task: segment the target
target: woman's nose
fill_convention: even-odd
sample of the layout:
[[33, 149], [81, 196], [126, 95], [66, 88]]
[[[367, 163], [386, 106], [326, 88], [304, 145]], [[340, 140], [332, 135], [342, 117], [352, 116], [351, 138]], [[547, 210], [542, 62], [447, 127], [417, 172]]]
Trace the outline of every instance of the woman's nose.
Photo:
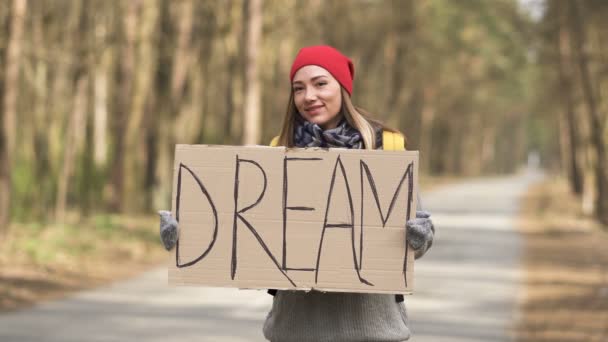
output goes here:
[[315, 93], [314, 89], [307, 89], [306, 92], [305, 96], [305, 100], [310, 102], [316, 100], [317, 96], [316, 95], [316, 91]]

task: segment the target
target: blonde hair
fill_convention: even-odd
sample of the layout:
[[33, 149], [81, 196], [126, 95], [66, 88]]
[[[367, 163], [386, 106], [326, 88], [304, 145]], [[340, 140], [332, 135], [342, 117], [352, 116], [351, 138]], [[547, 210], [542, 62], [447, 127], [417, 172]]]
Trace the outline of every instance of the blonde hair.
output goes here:
[[[388, 130], [393, 132], [397, 131], [387, 127], [379, 121], [372, 119], [370, 114], [366, 111], [360, 108], [354, 106], [348, 93], [342, 86], [341, 88], [342, 102], [340, 111], [338, 115], [342, 115], [348, 123], [360, 133], [363, 141], [364, 149], [376, 149], [376, 144], [377, 136], [375, 127], [380, 127], [384, 130]], [[288, 105], [282, 126], [278, 141], [278, 146], [294, 147], [295, 145], [293, 134], [296, 120], [300, 115], [295, 105], [293, 90], [290, 93]]]

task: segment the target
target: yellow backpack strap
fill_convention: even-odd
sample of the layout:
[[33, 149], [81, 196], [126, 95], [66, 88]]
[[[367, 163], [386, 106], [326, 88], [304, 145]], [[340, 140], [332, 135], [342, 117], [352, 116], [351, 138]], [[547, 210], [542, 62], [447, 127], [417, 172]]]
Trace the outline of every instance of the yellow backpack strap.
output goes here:
[[401, 151], [405, 150], [405, 141], [404, 137], [401, 133], [397, 133], [385, 130], [383, 132], [383, 140], [382, 142], [383, 146], [383, 150], [390, 151]]
[[270, 145], [272, 147], [277, 147], [278, 145], [279, 140], [279, 136], [276, 136], [271, 140]]

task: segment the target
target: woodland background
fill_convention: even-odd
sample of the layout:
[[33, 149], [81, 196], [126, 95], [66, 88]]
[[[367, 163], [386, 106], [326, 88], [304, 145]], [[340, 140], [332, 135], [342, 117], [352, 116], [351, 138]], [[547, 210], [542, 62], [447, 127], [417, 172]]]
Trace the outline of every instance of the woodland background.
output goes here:
[[289, 95], [288, 69], [300, 46], [330, 43], [352, 58], [356, 67], [353, 102], [407, 135], [410, 149], [421, 150], [421, 172], [431, 175], [471, 176], [514, 172], [532, 155], [539, 155], [543, 168], [568, 176], [570, 188], [585, 213], [608, 226], [608, 127], [608, 2], [600, 0], [525, 1], [441, 0], [264, 1], [260, 0], [181, 1], [159, 0], [104, 1], [98, 0], [47, 1], [1, 0], [0, 9], [0, 235], [10, 229], [10, 222], [60, 222], [73, 213], [83, 217], [98, 213], [151, 213], [169, 207], [174, 144], [267, 144], [279, 130]]

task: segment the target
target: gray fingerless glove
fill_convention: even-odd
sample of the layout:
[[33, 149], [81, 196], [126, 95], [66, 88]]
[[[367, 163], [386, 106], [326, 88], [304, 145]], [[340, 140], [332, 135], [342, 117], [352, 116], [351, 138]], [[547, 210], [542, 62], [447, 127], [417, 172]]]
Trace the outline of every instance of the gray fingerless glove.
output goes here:
[[435, 230], [433, 223], [430, 218], [430, 213], [423, 211], [416, 211], [416, 218], [406, 222], [407, 234], [407, 240], [412, 248], [415, 250], [415, 259], [422, 257], [426, 252], [432, 246]]
[[172, 216], [171, 211], [161, 210], [158, 212], [160, 216], [160, 237], [163, 244], [166, 250], [171, 250], [176, 244], [178, 239], [179, 233], [179, 229], [178, 222]]

